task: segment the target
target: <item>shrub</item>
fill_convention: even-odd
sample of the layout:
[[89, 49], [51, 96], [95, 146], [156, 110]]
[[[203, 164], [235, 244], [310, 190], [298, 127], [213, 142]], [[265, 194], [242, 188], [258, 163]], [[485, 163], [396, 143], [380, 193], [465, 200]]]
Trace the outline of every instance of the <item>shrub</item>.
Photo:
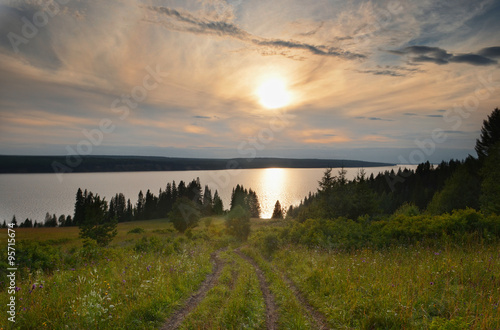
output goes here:
[[146, 231], [143, 228], [137, 227], [133, 229], [132, 229], [126, 233], [129, 234], [137, 233], [138, 234], [143, 233]]
[[229, 234], [234, 236], [241, 241], [246, 241], [250, 233], [250, 216], [248, 212], [239, 205], [234, 208], [234, 209], [230, 211], [226, 217], [226, 222], [225, 222], [227, 230]]
[[201, 217], [199, 207], [196, 203], [184, 197], [178, 199], [174, 204], [172, 210], [168, 216], [170, 220], [173, 224], [175, 229], [182, 233], [183, 233], [188, 229], [196, 227]]

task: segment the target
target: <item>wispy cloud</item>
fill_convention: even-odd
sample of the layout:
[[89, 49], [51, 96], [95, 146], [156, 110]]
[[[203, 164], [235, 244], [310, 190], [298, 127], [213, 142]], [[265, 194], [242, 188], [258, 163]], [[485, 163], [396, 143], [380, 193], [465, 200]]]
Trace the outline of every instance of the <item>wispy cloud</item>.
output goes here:
[[208, 18], [197, 17], [186, 11], [180, 11], [166, 7], [156, 6], [146, 7], [151, 11], [161, 15], [155, 19], [148, 20], [154, 23], [161, 23], [166, 28], [172, 30], [197, 34], [212, 35], [222, 37], [229, 37], [258, 47], [267, 54], [272, 54], [285, 55], [279, 50], [302, 50], [314, 55], [335, 57], [347, 59], [361, 59], [366, 57], [365, 55], [348, 51], [335, 47], [324, 45], [317, 45], [290, 40], [285, 40], [277, 38], [266, 38], [254, 35], [242, 29], [236, 25], [230, 22], [220, 21], [215, 21]]
[[379, 117], [368, 117], [362, 116], [358, 116], [354, 118], [356, 119], [363, 120], [380, 121], [394, 121], [391, 119], [387, 119]]
[[[486, 57], [486, 54], [490, 55], [498, 56], [498, 54], [500, 47], [494, 47], [486, 48], [478, 52], [478, 54], [471, 53], [467, 54], [453, 54], [439, 47], [419, 46], [411, 46], [398, 50], [394, 50], [388, 51], [392, 54], [399, 55], [408, 55], [410, 62], [428, 62], [441, 65], [452, 63], [464, 63], [479, 66], [490, 65], [494, 65], [498, 63], [496, 60]], [[479, 55], [484, 53], [485, 55]]]

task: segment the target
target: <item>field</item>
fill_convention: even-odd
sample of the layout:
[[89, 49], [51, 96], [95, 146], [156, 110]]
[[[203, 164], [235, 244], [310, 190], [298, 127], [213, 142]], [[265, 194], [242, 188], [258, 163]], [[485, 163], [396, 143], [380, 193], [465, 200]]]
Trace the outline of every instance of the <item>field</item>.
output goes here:
[[[76, 228], [16, 228], [17, 259], [25, 266], [17, 271], [16, 322], [14, 326], [2, 316], [0, 328], [24, 329], [33, 328], [62, 329], [156, 329], [160, 328], [201, 329], [328, 329], [500, 329], [500, 247], [498, 243], [443, 244], [432, 248], [423, 245], [397, 246], [373, 249], [364, 248], [347, 251], [309, 247], [280, 241], [280, 232], [287, 227], [287, 221], [252, 220], [252, 233], [248, 241], [242, 244], [226, 234], [222, 218], [215, 218], [209, 223], [202, 219], [199, 226], [186, 235], [180, 234], [164, 219], [119, 224], [117, 236], [109, 247], [101, 248], [95, 245], [83, 246]], [[3, 282], [0, 294], [1, 302], [7, 302], [10, 296]], [[3, 229], [1, 234], [3, 243], [7, 231]], [[7, 259], [3, 251], [2, 261]]]

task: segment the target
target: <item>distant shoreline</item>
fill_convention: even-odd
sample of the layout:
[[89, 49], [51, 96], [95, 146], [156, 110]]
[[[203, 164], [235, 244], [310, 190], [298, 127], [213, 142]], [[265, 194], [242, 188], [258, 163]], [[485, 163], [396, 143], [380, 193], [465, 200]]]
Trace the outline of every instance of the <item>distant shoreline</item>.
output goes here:
[[46, 156], [16, 156], [0, 155], [0, 174], [33, 173], [83, 173], [116, 172], [169, 171], [219, 170], [234, 169], [292, 168], [330, 168], [343, 167], [347, 168], [397, 166], [397, 164], [390, 163], [370, 162], [356, 160], [334, 159], [305, 159], [283, 158], [255, 158], [251, 159], [241, 158], [222, 159], [210, 158], [183, 158], [136, 156]]

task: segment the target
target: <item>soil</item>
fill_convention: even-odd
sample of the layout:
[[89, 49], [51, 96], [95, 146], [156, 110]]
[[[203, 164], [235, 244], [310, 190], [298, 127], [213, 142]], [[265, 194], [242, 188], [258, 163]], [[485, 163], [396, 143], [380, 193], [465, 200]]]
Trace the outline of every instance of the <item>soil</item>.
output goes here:
[[218, 250], [211, 255], [211, 260], [213, 264], [213, 271], [203, 282], [199, 290], [186, 300], [182, 307], [180, 308], [169, 318], [161, 329], [164, 330], [177, 329], [180, 325], [184, 319], [191, 311], [195, 309], [198, 304], [204, 299], [207, 293], [217, 282], [220, 275], [222, 271], [223, 265], [222, 260], [218, 256], [221, 250]]
[[262, 292], [265, 303], [266, 309], [266, 328], [272, 330], [277, 329], [278, 312], [274, 301], [274, 297], [270, 291], [264, 275], [262, 271], [254, 260], [235, 249], [235, 253], [246, 260], [251, 263], [255, 270], [259, 280], [260, 288]]

